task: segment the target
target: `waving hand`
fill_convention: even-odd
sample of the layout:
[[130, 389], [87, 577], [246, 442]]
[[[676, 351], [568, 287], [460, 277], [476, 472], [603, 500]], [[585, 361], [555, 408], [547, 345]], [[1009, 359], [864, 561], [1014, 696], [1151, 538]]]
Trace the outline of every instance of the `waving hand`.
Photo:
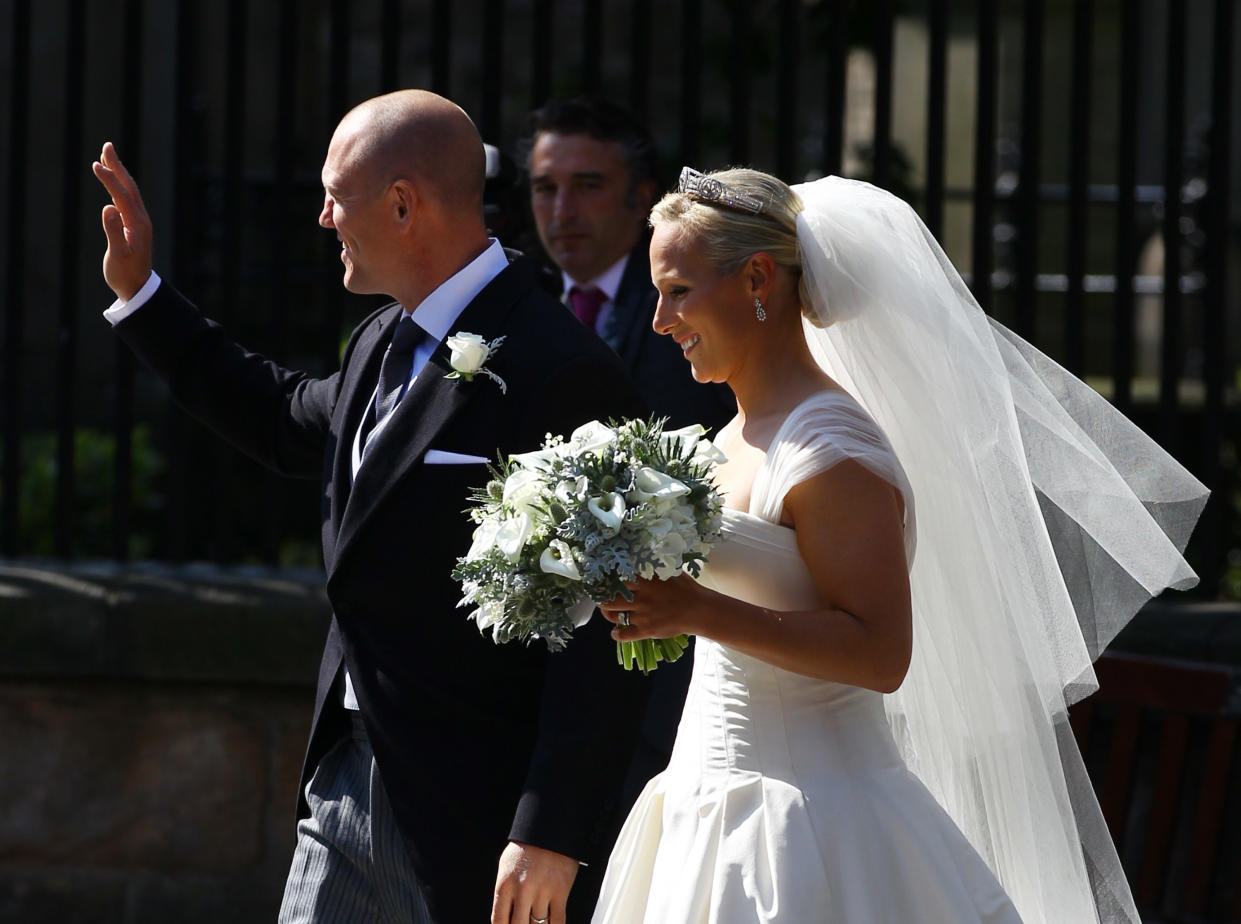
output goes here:
[[152, 226], [138, 187], [118, 156], [111, 142], [104, 142], [100, 160], [92, 163], [92, 170], [112, 198], [112, 202], [102, 208], [102, 222], [108, 245], [103, 260], [103, 271], [106, 284], [123, 300], [129, 300], [138, 292], [150, 277], [152, 266]]

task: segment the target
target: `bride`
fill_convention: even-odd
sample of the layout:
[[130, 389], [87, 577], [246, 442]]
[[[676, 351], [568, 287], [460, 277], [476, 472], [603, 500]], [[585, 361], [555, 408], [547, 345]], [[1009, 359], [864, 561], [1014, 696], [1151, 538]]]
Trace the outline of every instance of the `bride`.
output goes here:
[[644, 582], [603, 608], [618, 640], [697, 634], [693, 677], [669, 768], [646, 785], [615, 844], [593, 921], [597, 924], [778, 921], [853, 924], [1139, 921], [1067, 723], [1066, 705], [1093, 689], [1092, 661], [1148, 596], [1197, 581], [1180, 554], [1206, 495], [1202, 486], [1093, 392], [984, 314], [915, 213], [898, 199], [866, 184], [832, 177], [791, 189], [766, 173], [737, 169], [703, 175], [686, 167], [679, 187], [652, 210], [651, 272], [660, 295], [654, 327], [677, 340], [698, 381], [727, 381], [737, 397], [738, 414], [715, 438], [726, 457], [716, 476], [725, 498], [724, 534], [699, 579]]

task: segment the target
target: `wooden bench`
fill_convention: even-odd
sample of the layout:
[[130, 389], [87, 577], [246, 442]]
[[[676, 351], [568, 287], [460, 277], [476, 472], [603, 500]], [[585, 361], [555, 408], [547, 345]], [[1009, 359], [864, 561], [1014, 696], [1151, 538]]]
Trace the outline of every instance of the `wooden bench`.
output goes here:
[[1232, 667], [1127, 654], [1105, 654], [1095, 665], [1101, 689], [1069, 710], [1071, 725], [1132, 888], [1139, 911], [1147, 924], [1198, 924], [1241, 921], [1241, 761], [1237, 754], [1238, 717], [1241, 712], [1241, 670]]

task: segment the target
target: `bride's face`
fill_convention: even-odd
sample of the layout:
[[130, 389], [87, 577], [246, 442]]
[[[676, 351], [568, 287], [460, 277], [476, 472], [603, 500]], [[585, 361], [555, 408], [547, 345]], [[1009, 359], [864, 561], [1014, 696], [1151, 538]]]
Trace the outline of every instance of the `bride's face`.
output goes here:
[[664, 222], [655, 226], [650, 247], [652, 280], [660, 295], [652, 324], [657, 333], [672, 336], [690, 363], [693, 377], [700, 382], [723, 382], [729, 379], [746, 353], [747, 340], [753, 333], [754, 313], [743, 271], [733, 275], [721, 275], [709, 261], [698, 238], [677, 224]]

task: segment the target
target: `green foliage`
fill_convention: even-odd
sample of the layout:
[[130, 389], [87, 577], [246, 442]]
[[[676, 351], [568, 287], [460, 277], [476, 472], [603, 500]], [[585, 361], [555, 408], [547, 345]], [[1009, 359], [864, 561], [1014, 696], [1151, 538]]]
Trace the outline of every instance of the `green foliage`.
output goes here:
[[[89, 557], [109, 557], [113, 556], [114, 494], [116, 463], [116, 440], [113, 434], [83, 427], [74, 433], [74, 495], [72, 505], [70, 555]], [[23, 554], [45, 556], [55, 555], [55, 498], [58, 473], [56, 435], [48, 431], [26, 435], [21, 442], [22, 473], [19, 487], [20, 543]], [[150, 558], [158, 548], [156, 532], [163, 501], [157, 485], [166, 465], [162, 456], [153, 446], [148, 428], [139, 426], [132, 432], [131, 493], [131, 518], [127, 552], [131, 558]]]
[[1221, 586], [1221, 596], [1226, 600], [1241, 601], [1241, 550], [1233, 549], [1228, 554], [1227, 564]]

